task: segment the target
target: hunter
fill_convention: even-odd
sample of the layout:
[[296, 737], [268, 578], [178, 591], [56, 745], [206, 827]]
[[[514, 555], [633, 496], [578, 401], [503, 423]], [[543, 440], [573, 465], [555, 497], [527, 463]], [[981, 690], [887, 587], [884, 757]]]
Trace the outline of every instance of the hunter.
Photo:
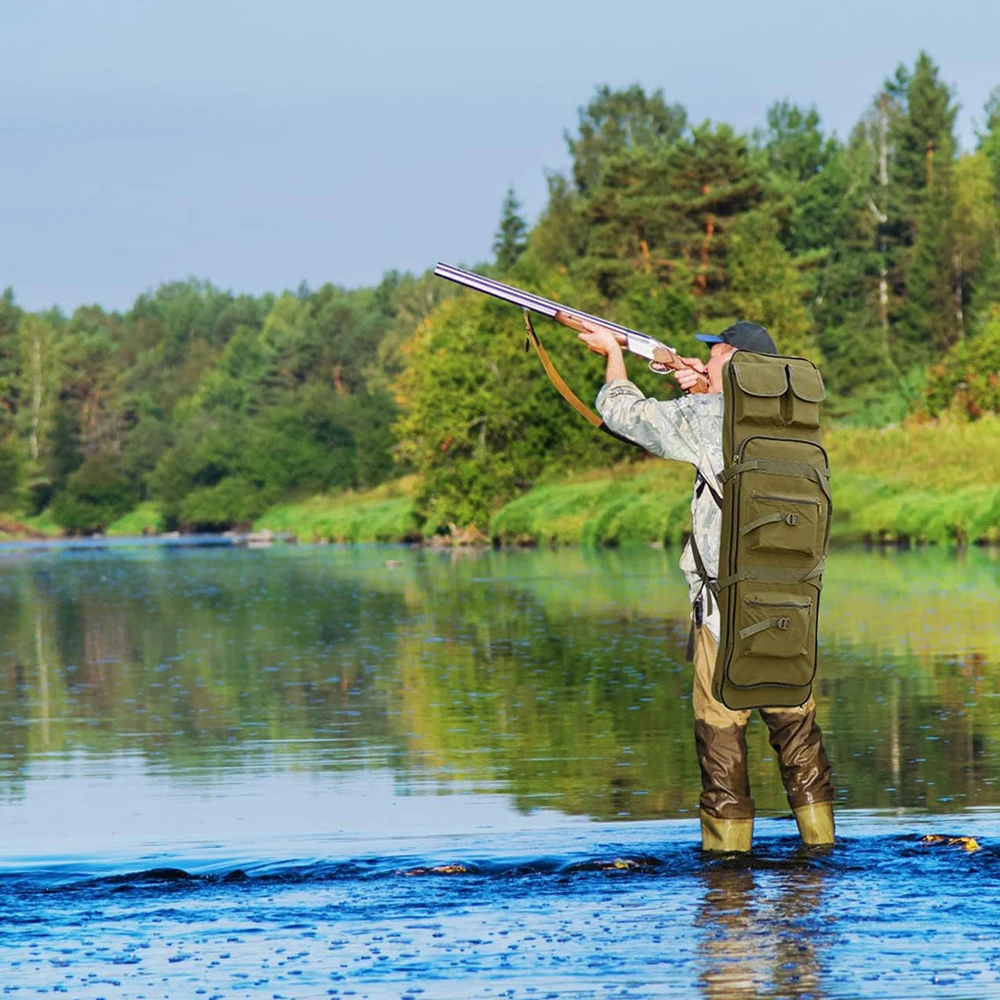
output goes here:
[[[712, 345], [707, 364], [696, 358], [682, 358], [686, 367], [673, 373], [680, 387], [688, 391], [703, 377], [707, 377], [709, 391], [666, 401], [647, 397], [628, 378], [619, 337], [610, 329], [593, 322], [578, 336], [593, 352], [606, 357], [605, 383], [597, 396], [596, 407], [608, 429], [663, 458], [691, 463], [696, 471], [692, 509], [693, 534], [709, 577], [717, 577], [722, 525], [721, 509], [713, 496], [723, 494], [718, 478], [723, 471], [722, 432], [724, 409], [722, 370], [736, 349], [776, 355], [776, 347], [766, 328], [743, 320], [715, 335], [698, 334], [698, 339]], [[730, 710], [713, 696], [712, 683], [720, 631], [718, 602], [704, 600], [703, 585], [689, 542], [679, 561], [689, 583], [692, 606], [695, 738], [702, 781], [700, 812], [702, 847], [706, 851], [743, 852], [751, 850], [754, 812], [747, 767], [746, 727], [752, 712]], [[830, 844], [834, 841], [833, 783], [812, 696], [801, 707], [759, 709], [778, 757], [782, 780], [803, 842], [810, 845]]]

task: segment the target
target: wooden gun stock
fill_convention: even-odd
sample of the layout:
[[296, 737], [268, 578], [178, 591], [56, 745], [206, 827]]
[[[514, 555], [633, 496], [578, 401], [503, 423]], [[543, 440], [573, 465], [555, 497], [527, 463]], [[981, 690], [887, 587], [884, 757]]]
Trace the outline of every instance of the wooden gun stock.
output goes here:
[[[676, 353], [664, 347], [655, 347], [653, 351], [653, 359], [650, 363], [650, 367], [657, 366], [653, 369], [662, 372], [669, 370], [677, 371], [688, 368]], [[708, 378], [704, 375], [698, 372], [698, 381], [687, 391], [691, 394], [703, 394], [709, 391]]]

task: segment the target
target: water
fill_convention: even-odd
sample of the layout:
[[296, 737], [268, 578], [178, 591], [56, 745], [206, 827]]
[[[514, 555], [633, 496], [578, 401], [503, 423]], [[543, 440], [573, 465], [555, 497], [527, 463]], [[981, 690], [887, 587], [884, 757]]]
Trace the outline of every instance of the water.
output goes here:
[[[834, 553], [826, 579], [819, 709], [838, 780], [840, 843], [828, 852], [800, 848], [762, 725], [751, 723], [752, 780], [759, 813], [755, 853], [745, 860], [705, 858], [697, 848], [698, 773], [691, 739], [690, 668], [683, 660], [686, 592], [672, 553], [440, 553], [390, 548], [279, 547], [271, 549], [0, 550], [0, 843], [0, 992], [23, 996], [120, 997], [900, 997], [1000, 997], [1000, 562], [989, 553]], [[921, 843], [928, 833], [975, 836], [981, 849]]]

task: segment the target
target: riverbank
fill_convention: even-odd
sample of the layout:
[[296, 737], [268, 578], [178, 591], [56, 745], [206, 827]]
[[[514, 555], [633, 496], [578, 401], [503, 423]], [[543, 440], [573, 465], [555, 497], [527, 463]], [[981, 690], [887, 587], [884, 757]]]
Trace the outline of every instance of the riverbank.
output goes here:
[[[690, 529], [691, 470], [682, 464], [651, 459], [607, 468], [551, 475], [496, 512], [486, 527], [450, 526], [444, 534], [421, 522], [416, 508], [417, 476], [407, 476], [366, 492], [320, 496], [284, 502], [271, 508], [251, 526], [254, 532], [268, 531], [304, 542], [364, 543], [393, 542], [460, 544], [483, 542], [516, 546], [677, 546]], [[834, 516], [832, 534], [833, 543], [1000, 544], [1000, 418], [986, 417], [973, 423], [943, 420], [881, 429], [831, 429], [826, 438], [833, 474]], [[165, 528], [159, 505], [148, 501], [107, 527], [108, 537], [160, 535]], [[0, 522], [0, 540], [60, 537], [62, 531], [44, 514], [36, 517], [8, 517]]]
[[[840, 544], [861, 542], [963, 544], [1000, 542], [1000, 419], [985, 418], [976, 422], [936, 421], [882, 429], [833, 429], [826, 438], [833, 474], [834, 517], [831, 541]], [[691, 470], [679, 464], [653, 460], [568, 475], [539, 484], [495, 513], [487, 531], [493, 542], [506, 545], [582, 545], [586, 546], [677, 545], [690, 529]], [[255, 523], [254, 528], [290, 533], [303, 541], [356, 542], [417, 541], [423, 538], [413, 499], [417, 477], [409, 477], [367, 493], [315, 498], [276, 506]]]

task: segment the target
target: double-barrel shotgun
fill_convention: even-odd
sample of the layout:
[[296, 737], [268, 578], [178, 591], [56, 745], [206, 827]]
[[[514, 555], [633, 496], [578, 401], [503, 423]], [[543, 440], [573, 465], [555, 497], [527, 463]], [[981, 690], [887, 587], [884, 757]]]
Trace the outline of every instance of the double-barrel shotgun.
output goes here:
[[[676, 350], [646, 334], [507, 285], [485, 276], [444, 263], [438, 263], [434, 270], [434, 274], [468, 288], [518, 306], [525, 310], [543, 315], [579, 332], [589, 332], [591, 328], [588, 324], [596, 324], [610, 329], [628, 351], [648, 360], [650, 369], [660, 374], [689, 367], [680, 358]], [[707, 379], [702, 375], [697, 384], [688, 391], [694, 393], [708, 392]], [[540, 346], [528, 322], [528, 331], [535, 341], [536, 347]], [[543, 354], [543, 363], [548, 371], [549, 363]]]

